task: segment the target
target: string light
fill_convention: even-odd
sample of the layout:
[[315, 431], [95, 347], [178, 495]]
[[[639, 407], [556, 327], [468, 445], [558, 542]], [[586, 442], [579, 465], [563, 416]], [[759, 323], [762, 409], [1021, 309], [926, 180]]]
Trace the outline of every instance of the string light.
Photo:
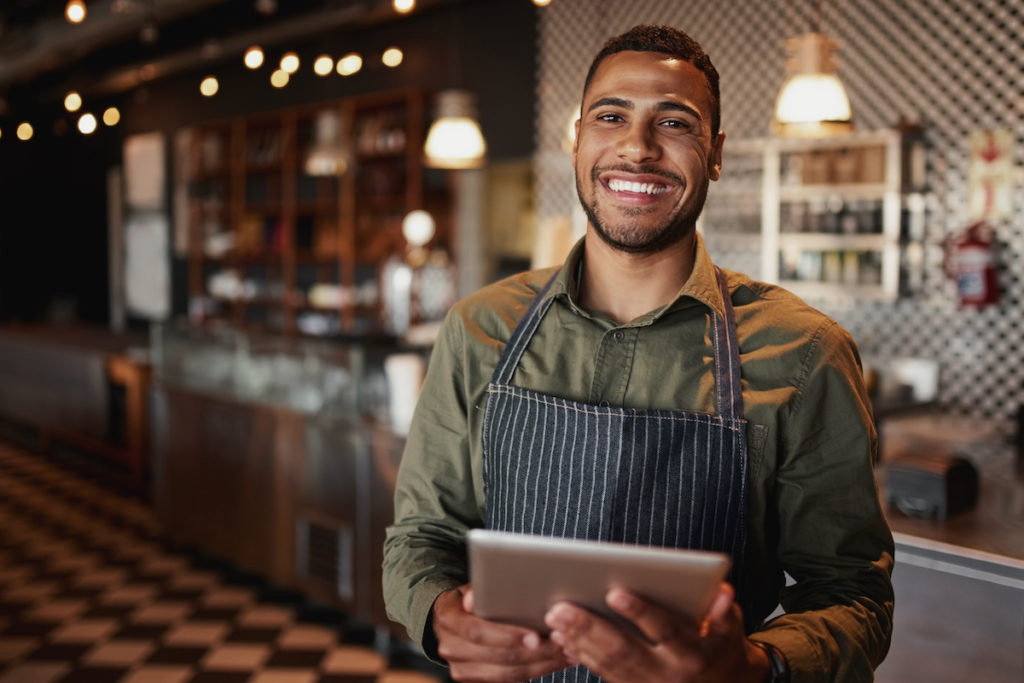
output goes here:
[[345, 76], [349, 76], [354, 74], [361, 70], [363, 63], [362, 57], [357, 53], [352, 52], [338, 60], [337, 69], [338, 74]]
[[264, 54], [262, 49], [258, 46], [251, 46], [246, 52], [244, 58], [244, 63], [247, 68], [254, 70], [259, 68], [264, 63]]
[[315, 60], [313, 68], [315, 73], [320, 76], [325, 76], [331, 73], [334, 68], [334, 63], [332, 58], [327, 55], [322, 55]]
[[270, 81], [273, 87], [278, 88], [282, 88], [287, 85], [290, 79], [289, 74], [282, 69], [277, 69], [271, 74]]
[[69, 112], [75, 112], [82, 106], [82, 99], [76, 91], [69, 91], [64, 98], [64, 107]]
[[34, 132], [30, 123], [27, 122], [23, 122], [17, 127], [16, 134], [19, 140], [26, 141], [32, 138]]
[[67, 21], [74, 24], [78, 24], [84, 21], [87, 13], [85, 3], [81, 0], [69, 0], [65, 8], [65, 17]]
[[110, 126], [116, 125], [120, 120], [120, 111], [115, 107], [108, 107], [104, 112], [102, 118], [105, 125]]
[[280, 63], [280, 69], [288, 74], [292, 74], [298, 71], [300, 64], [299, 56], [294, 52], [289, 52], [282, 56]]
[[392, 68], [399, 66], [402, 62], [404, 57], [402, 50], [396, 47], [390, 47], [383, 52], [382, 57], [382, 61], [385, 66]]
[[544, 7], [550, 5], [552, 0], [533, 0], [533, 4], [536, 6], [540, 7]]
[[90, 113], [85, 113], [78, 119], [78, 128], [80, 132], [87, 135], [93, 133], [97, 127], [97, 121], [94, 115]]
[[219, 81], [213, 76], [208, 76], [203, 79], [200, 85], [200, 93], [207, 97], [211, 97], [217, 93], [219, 89]]
[[415, 6], [415, 0], [393, 0], [392, 4], [395, 11], [404, 14], [413, 10]]

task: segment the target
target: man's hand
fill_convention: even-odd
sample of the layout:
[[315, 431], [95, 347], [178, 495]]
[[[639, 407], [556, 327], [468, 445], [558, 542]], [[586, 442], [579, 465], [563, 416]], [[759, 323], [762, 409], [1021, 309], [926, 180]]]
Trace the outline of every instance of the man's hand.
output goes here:
[[560, 645], [571, 662], [584, 664], [594, 673], [613, 683], [634, 683], [638, 681], [668, 681], [702, 683], [760, 683], [768, 677], [771, 665], [765, 653], [745, 638], [741, 609], [735, 604], [732, 586], [723, 583], [703, 621], [685, 618], [621, 589], [613, 589], [605, 596], [608, 606], [633, 622], [649, 640], [625, 632], [594, 613], [569, 603], [558, 603], [546, 614], [546, 623], [552, 630], [551, 640]]
[[488, 621], [473, 615], [472, 591], [469, 584], [440, 594], [433, 605], [433, 626], [438, 642], [438, 654], [449, 663], [449, 675], [455, 680], [464, 682], [497, 683], [529, 680], [570, 666], [559, 647], [530, 629]]

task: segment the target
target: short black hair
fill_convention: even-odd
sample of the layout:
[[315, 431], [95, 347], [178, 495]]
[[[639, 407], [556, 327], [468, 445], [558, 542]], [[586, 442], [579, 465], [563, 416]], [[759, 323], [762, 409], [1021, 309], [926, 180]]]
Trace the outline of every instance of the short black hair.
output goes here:
[[583, 92], [584, 97], [596, 71], [605, 58], [617, 53], [627, 51], [652, 52], [663, 53], [693, 64], [705, 76], [711, 97], [712, 117], [711, 126], [712, 142], [717, 135], [720, 125], [720, 108], [719, 75], [711, 60], [700, 45], [686, 33], [678, 29], [662, 25], [638, 25], [624, 33], [609, 39], [598, 53], [591, 64], [584, 83]]

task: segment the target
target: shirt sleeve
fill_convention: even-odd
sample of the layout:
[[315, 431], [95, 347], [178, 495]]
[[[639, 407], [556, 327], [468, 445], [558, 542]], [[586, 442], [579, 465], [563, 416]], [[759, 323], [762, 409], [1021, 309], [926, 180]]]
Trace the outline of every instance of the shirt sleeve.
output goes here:
[[848, 333], [830, 320], [815, 333], [798, 381], [799, 394], [780, 430], [781, 444], [773, 495], [778, 537], [777, 560], [793, 581], [781, 591], [780, 602], [785, 612], [751, 636], [779, 647], [790, 663], [792, 683], [873, 681], [873, 671], [887, 653], [891, 635], [894, 597], [891, 581], [894, 548], [891, 534], [882, 512], [873, 470], [877, 441], [856, 347]]
[[425, 653], [436, 660], [436, 641], [429, 621], [433, 603], [439, 594], [468, 582], [464, 534], [470, 528], [481, 525], [482, 504], [475, 489], [469, 442], [472, 437], [468, 417], [469, 401], [463, 378], [465, 347], [460, 319], [453, 311], [447, 317], [431, 357], [421, 394], [430, 399], [418, 401], [399, 468], [394, 499], [395, 518], [386, 535], [383, 564], [383, 588], [388, 617], [405, 626], [412, 639], [423, 647]]

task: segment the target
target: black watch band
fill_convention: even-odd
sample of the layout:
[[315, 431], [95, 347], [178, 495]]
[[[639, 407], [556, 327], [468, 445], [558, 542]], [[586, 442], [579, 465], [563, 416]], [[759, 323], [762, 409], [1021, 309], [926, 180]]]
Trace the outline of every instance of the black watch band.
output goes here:
[[755, 640], [750, 640], [753, 644], [763, 650], [767, 655], [771, 665], [770, 674], [764, 683], [790, 683], [790, 670], [787, 662], [783, 654], [774, 646], [768, 643]]

